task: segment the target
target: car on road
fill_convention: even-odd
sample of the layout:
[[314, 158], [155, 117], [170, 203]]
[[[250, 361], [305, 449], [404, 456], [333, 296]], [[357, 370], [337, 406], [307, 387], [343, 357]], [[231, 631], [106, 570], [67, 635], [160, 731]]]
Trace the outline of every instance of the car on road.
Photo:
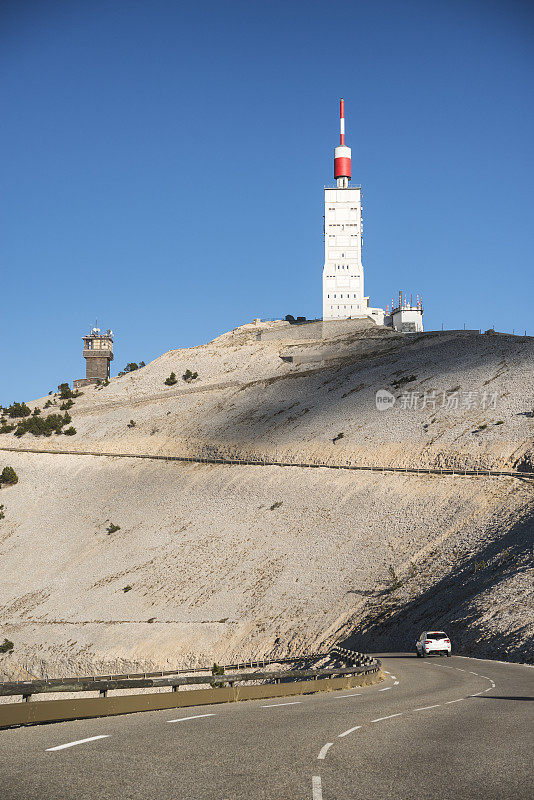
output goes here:
[[444, 654], [449, 658], [451, 655], [451, 641], [443, 631], [431, 631], [429, 632], [423, 632], [416, 643], [416, 649], [417, 657], [424, 657], [433, 653]]

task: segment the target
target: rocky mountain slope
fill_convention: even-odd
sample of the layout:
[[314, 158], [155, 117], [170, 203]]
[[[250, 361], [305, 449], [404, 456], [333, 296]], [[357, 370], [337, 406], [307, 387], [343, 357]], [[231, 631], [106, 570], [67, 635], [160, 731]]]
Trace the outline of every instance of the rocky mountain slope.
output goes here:
[[[191, 464], [98, 456], [0, 452], [0, 463], [14, 466], [20, 483], [0, 490], [6, 518], [0, 521], [0, 633], [15, 643], [13, 654], [1, 658], [4, 671], [21, 666], [38, 675], [157, 668], [318, 649], [346, 637], [368, 649], [411, 646], [420, 627], [445, 627], [465, 652], [501, 654], [520, 660], [532, 658], [531, 565], [533, 497], [531, 479], [353, 472], [320, 468]], [[297, 340], [294, 326], [273, 323], [243, 326], [206, 345], [167, 353], [138, 371], [111, 380], [109, 386], [87, 387], [70, 410], [75, 437], [1, 434], [0, 447], [141, 454], [254, 456], [309, 463], [533, 469], [534, 341], [530, 338], [457, 332], [404, 336], [371, 325], [329, 338]], [[376, 410], [376, 391], [387, 390], [396, 398], [392, 409]], [[190, 383], [181, 379], [187, 368], [199, 375]], [[172, 370], [179, 378], [173, 387], [163, 383]], [[28, 404], [43, 408], [46, 398]], [[59, 399], [45, 413], [58, 411]]]

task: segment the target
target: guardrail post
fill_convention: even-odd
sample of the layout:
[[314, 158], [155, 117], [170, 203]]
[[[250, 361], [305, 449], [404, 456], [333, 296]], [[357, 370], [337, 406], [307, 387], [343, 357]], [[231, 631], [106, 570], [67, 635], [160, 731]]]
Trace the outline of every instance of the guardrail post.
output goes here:
[[100, 689], [102, 690], [99, 690], [99, 696], [102, 698], [106, 698], [108, 690], [104, 689]]
[[27, 702], [31, 701], [31, 694], [23, 694], [22, 696], [22, 700], [23, 702]]

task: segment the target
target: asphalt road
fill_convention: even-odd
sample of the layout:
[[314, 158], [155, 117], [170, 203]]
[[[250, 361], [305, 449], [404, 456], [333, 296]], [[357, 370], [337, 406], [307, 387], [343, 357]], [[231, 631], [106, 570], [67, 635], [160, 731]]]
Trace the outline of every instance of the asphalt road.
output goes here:
[[388, 680], [372, 687], [297, 697], [162, 711], [14, 729], [0, 732], [0, 790], [4, 800], [352, 800], [448, 798], [531, 800], [534, 795], [532, 756], [534, 670], [526, 666], [458, 657], [421, 659], [400, 655], [382, 657]]

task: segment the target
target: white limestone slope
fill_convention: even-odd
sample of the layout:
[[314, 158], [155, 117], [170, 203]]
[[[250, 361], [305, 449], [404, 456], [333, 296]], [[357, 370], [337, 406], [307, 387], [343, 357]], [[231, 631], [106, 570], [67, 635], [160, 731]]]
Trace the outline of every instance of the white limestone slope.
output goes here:
[[[0, 523], [1, 584], [0, 633], [16, 644], [9, 663], [52, 674], [157, 668], [318, 649], [362, 626], [376, 633], [381, 593], [390, 598], [390, 566], [403, 579], [406, 604], [450, 574], [490, 547], [496, 555], [514, 523], [532, 512], [532, 484], [517, 479], [415, 476], [287, 467], [212, 466], [92, 456], [0, 453], [0, 462], [13, 464], [20, 482], [0, 492], [6, 516]], [[123, 453], [254, 453], [322, 461], [408, 465], [482, 465], [500, 468], [530, 464], [532, 449], [532, 340], [513, 337], [446, 334], [412, 339], [373, 329], [327, 342], [257, 341], [255, 329], [247, 325], [202, 347], [171, 351], [136, 373], [112, 380], [108, 387], [86, 390], [70, 411], [77, 434], [73, 437], [0, 436], [0, 446], [87, 450]], [[468, 649], [482, 630], [495, 647], [506, 637], [511, 657], [522, 657], [531, 627], [520, 602], [517, 612], [500, 617], [480, 611], [469, 617], [463, 646]], [[497, 392], [496, 408], [401, 409], [402, 388], [421, 393], [456, 389], [460, 392]], [[472, 591], [473, 608], [488, 592], [502, 591], [505, 605], [514, 585], [508, 561], [501, 575], [497, 556], [491, 587], [477, 582]], [[399, 399], [391, 411], [377, 412], [373, 398], [378, 388], [389, 388]], [[199, 372], [198, 381], [188, 385], [180, 379], [186, 368]], [[528, 525], [517, 534], [518, 545], [528, 547]], [[180, 380], [174, 388], [163, 384], [172, 369]], [[301, 364], [280, 358], [299, 355]], [[121, 529], [108, 535], [110, 521]], [[393, 383], [414, 376], [410, 383]]]

